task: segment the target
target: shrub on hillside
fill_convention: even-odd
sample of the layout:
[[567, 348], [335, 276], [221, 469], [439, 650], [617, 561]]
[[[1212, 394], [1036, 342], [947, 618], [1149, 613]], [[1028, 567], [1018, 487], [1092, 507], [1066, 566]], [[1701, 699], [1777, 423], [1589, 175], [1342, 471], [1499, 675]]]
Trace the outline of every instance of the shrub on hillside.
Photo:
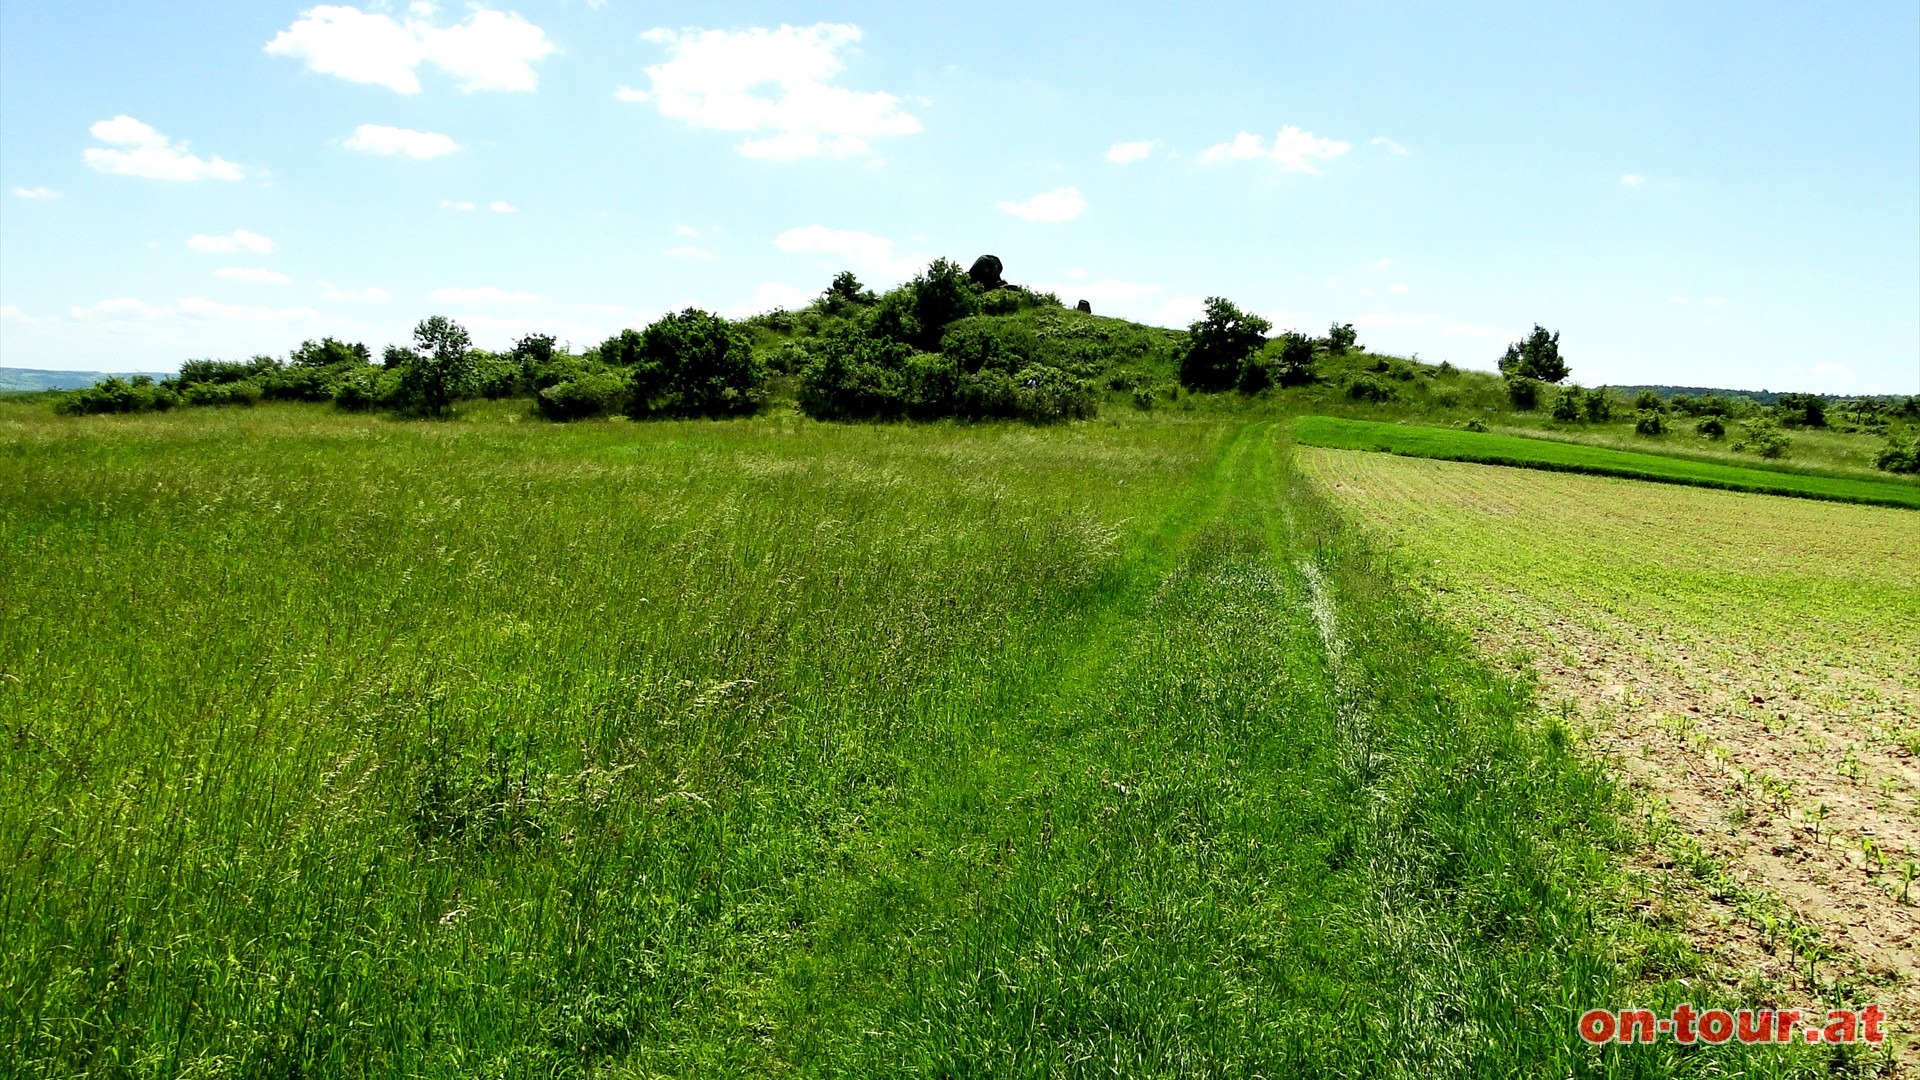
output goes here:
[[1394, 395], [1394, 389], [1390, 384], [1383, 382], [1373, 375], [1358, 375], [1347, 386], [1347, 394], [1351, 399], [1378, 403], [1391, 399]]
[[858, 326], [844, 326], [825, 335], [809, 346], [809, 361], [801, 373], [797, 401], [803, 412], [816, 419], [835, 420], [888, 419], [905, 415], [906, 379], [903, 369], [905, 360], [915, 352], [911, 346], [899, 341], [866, 333]]
[[182, 404], [198, 407], [209, 407], [235, 405], [249, 407], [258, 403], [265, 395], [259, 382], [252, 380], [245, 380], [237, 382], [206, 382], [189, 384], [180, 394]]
[[1724, 437], [1726, 429], [1723, 421], [1718, 415], [1710, 415], [1702, 417], [1697, 423], [1695, 430], [1698, 435], [1710, 439], [1716, 440]]
[[1502, 375], [1520, 375], [1550, 383], [1559, 383], [1568, 377], [1570, 369], [1559, 353], [1559, 332], [1550, 333], [1536, 323], [1529, 337], [1520, 342], [1510, 344], [1497, 365]]
[[1263, 344], [1271, 323], [1259, 316], [1243, 312], [1224, 297], [1211, 297], [1206, 302], [1206, 315], [1190, 325], [1187, 346], [1180, 362], [1179, 377], [1182, 384], [1192, 390], [1213, 392], [1229, 389], [1238, 383], [1242, 366]]
[[1522, 375], [1514, 375], [1506, 378], [1506, 390], [1509, 401], [1517, 410], [1530, 411], [1537, 407], [1541, 385], [1538, 380]]
[[1635, 397], [1633, 407], [1637, 412], [1650, 411], [1661, 413], [1665, 413], [1668, 407], [1665, 401], [1653, 391], [1648, 389], [1642, 389]]
[[1552, 419], [1563, 422], [1579, 422], [1586, 414], [1587, 392], [1577, 384], [1561, 388], [1555, 395], [1550, 412]]
[[1341, 356], [1357, 348], [1357, 333], [1351, 324], [1334, 323], [1330, 327], [1325, 343], [1328, 355]]
[[1790, 441], [1775, 420], [1767, 417], [1757, 417], [1743, 424], [1743, 437], [1732, 445], [1732, 449], [1739, 451], [1750, 451], [1763, 458], [1778, 458], [1784, 456], [1790, 445]]
[[1096, 413], [1096, 401], [1091, 385], [1058, 368], [1047, 365], [1032, 365], [1014, 374], [1016, 408], [1015, 416], [1033, 423], [1050, 423], [1073, 419], [1091, 418]]
[[379, 406], [383, 403], [382, 382], [387, 382], [389, 391], [398, 379], [387, 370], [369, 366], [351, 372], [344, 376], [336, 387], [332, 401], [336, 407], [348, 411], [365, 411]]
[[[1271, 363], [1272, 379], [1283, 387], [1305, 385], [1314, 381], [1314, 342], [1304, 334], [1288, 331], [1279, 336], [1276, 356]], [[1352, 345], [1352, 328], [1347, 326], [1342, 351]]]
[[601, 369], [581, 372], [542, 389], [535, 396], [535, 406], [542, 417], [555, 421], [568, 421], [609, 415], [624, 408], [631, 399], [629, 377], [625, 372]]
[[1824, 400], [1819, 395], [1799, 393], [1787, 393], [1779, 396], [1773, 410], [1776, 419], [1784, 426], [1796, 427], [1823, 428], [1827, 426]]
[[1586, 420], [1597, 423], [1605, 423], [1613, 418], [1615, 400], [1613, 394], [1606, 387], [1598, 387], [1586, 393], [1584, 404]]
[[1664, 419], [1663, 414], [1657, 410], [1649, 409], [1642, 409], [1637, 411], [1635, 419], [1635, 432], [1640, 435], [1647, 436], [1659, 436], [1665, 434], [1667, 430]]
[[755, 355], [747, 335], [721, 316], [690, 308], [652, 322], [639, 336], [631, 355], [629, 413], [636, 417], [660, 415], [691, 416], [747, 415], [758, 410], [764, 401], [767, 371], [763, 361]]
[[149, 377], [137, 376], [126, 381], [114, 376], [91, 386], [67, 392], [55, 401], [54, 411], [62, 415], [94, 415], [168, 410], [178, 403], [178, 398], [169, 387], [154, 384]]
[[1897, 437], [1889, 437], [1886, 444], [1876, 457], [1875, 464], [1877, 468], [1894, 473], [1909, 474], [1920, 473], [1920, 441], [1903, 440]]

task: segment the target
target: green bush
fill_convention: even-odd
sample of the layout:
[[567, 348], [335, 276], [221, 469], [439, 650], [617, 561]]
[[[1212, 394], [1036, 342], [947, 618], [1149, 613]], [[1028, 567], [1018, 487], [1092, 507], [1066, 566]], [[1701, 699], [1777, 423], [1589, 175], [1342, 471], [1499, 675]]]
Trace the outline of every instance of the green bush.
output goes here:
[[631, 416], [719, 416], [752, 414], [764, 404], [767, 370], [763, 361], [754, 353], [748, 335], [720, 316], [690, 308], [652, 322], [640, 335], [631, 364], [631, 397], [627, 408]]
[[1358, 375], [1348, 384], [1346, 392], [1349, 398], [1360, 401], [1383, 402], [1394, 397], [1394, 390], [1392, 386], [1371, 375]]
[[1462, 425], [1465, 430], [1478, 433], [1486, 433], [1489, 429], [1488, 424], [1481, 418], [1475, 417], [1467, 421]]
[[1905, 440], [1895, 437], [1889, 437], [1888, 442], [1876, 457], [1875, 464], [1877, 468], [1894, 473], [1909, 474], [1920, 473], [1920, 442]]
[[1517, 410], [1530, 411], [1537, 407], [1541, 385], [1539, 381], [1523, 375], [1513, 375], [1506, 379], [1506, 391], [1510, 402]]
[[1611, 420], [1614, 412], [1614, 396], [1606, 387], [1598, 387], [1586, 393], [1584, 404], [1586, 419], [1592, 422], [1601, 423]]
[[1718, 415], [1708, 415], [1701, 418], [1696, 425], [1696, 434], [1706, 438], [1716, 440], [1724, 437], [1726, 431], [1724, 421]]
[[1635, 433], [1644, 436], [1659, 436], [1665, 434], [1667, 430], [1662, 413], [1657, 410], [1649, 409], [1643, 409], [1636, 412], [1635, 423]]
[[1799, 393], [1788, 393], [1779, 396], [1773, 410], [1776, 419], [1784, 426], [1796, 427], [1823, 428], [1827, 426], [1824, 399], [1818, 395]]
[[1097, 410], [1092, 386], [1083, 380], [1077, 379], [1061, 369], [1047, 365], [1033, 365], [1023, 369], [1014, 376], [1017, 417], [1031, 422], [1047, 423], [1092, 417]]
[[1357, 348], [1357, 333], [1351, 324], [1341, 324], [1337, 323], [1331, 324], [1326, 341], [1326, 348], [1329, 355], [1340, 356]]
[[535, 395], [535, 405], [541, 416], [554, 421], [568, 421], [609, 415], [623, 408], [631, 399], [629, 376], [626, 372], [601, 369], [582, 372], [544, 388]]
[[1790, 446], [1790, 441], [1775, 420], [1767, 417], [1758, 417], [1743, 424], [1743, 438], [1731, 446], [1736, 451], [1750, 451], [1763, 458], [1779, 458], [1785, 455]]
[[1561, 388], [1556, 394], [1551, 407], [1551, 415], [1554, 420], [1565, 422], [1579, 422], [1586, 414], [1587, 393], [1577, 384]]
[[171, 388], [154, 384], [150, 377], [136, 376], [128, 381], [112, 376], [92, 386], [71, 391], [55, 400], [54, 411], [62, 415], [94, 415], [169, 410], [180, 401]]
[[1257, 352], [1247, 358], [1241, 366], [1235, 389], [1243, 394], [1252, 395], [1267, 390], [1277, 382], [1267, 354], [1263, 352]]
[[236, 382], [202, 382], [189, 384], [180, 395], [182, 402], [188, 406], [205, 407], [236, 405], [250, 407], [263, 399], [264, 392], [260, 384], [252, 379]]
[[1647, 389], [1643, 389], [1636, 395], [1633, 405], [1636, 412], [1652, 411], [1658, 413], [1665, 413], [1668, 407], [1665, 401], [1654, 391]]
[[1242, 366], [1263, 344], [1271, 323], [1259, 316], [1243, 312], [1224, 297], [1210, 297], [1206, 302], [1206, 314], [1190, 326], [1186, 349], [1180, 360], [1179, 377], [1182, 384], [1192, 390], [1212, 392], [1230, 389], [1238, 383]]
[[903, 342], [866, 333], [856, 326], [844, 326], [821, 337], [809, 347], [810, 360], [800, 376], [798, 403], [803, 412], [816, 419], [836, 420], [887, 419], [905, 415], [906, 403], [905, 361], [915, 350]]
[[[1314, 381], [1314, 342], [1306, 335], [1290, 331], [1279, 336], [1277, 359], [1271, 364], [1273, 380], [1284, 387], [1305, 385]], [[1347, 326], [1342, 333], [1336, 333], [1335, 340], [1344, 343], [1341, 347], [1342, 353], [1353, 344], [1352, 326]], [[1336, 326], [1334, 331], [1341, 332], [1343, 328]]]
[[385, 370], [369, 366], [349, 373], [336, 386], [332, 400], [336, 407], [348, 411], [365, 411], [379, 406], [382, 402], [380, 381], [390, 376]]

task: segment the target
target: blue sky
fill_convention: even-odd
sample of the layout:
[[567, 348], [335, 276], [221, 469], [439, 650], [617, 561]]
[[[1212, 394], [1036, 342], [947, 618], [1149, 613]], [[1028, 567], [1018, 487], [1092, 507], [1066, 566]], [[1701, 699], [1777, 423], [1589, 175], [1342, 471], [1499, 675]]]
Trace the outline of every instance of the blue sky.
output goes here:
[[1181, 326], [1215, 293], [1302, 330], [1351, 320], [1372, 347], [1483, 369], [1536, 321], [1558, 331], [1580, 381], [1862, 392], [1920, 392], [1920, 7], [1912, 4], [1193, 4], [686, 4], [561, 0], [475, 5], [82, 4], [0, 0], [0, 363], [20, 367], [168, 370], [186, 357], [282, 353], [307, 336], [398, 342], [424, 314], [454, 314], [491, 348], [538, 329], [582, 345], [688, 304], [735, 314], [801, 302], [843, 267], [885, 287], [934, 256], [1000, 255], [1011, 279], [1091, 301], [1096, 311]]

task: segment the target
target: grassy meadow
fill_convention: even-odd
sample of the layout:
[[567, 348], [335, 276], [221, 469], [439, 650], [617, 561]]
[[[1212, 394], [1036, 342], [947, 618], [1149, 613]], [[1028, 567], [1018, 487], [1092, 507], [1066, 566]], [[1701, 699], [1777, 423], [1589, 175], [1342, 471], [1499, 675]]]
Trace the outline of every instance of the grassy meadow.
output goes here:
[[5, 725], [0, 1036], [8, 1074], [44, 1076], [1311, 1075], [1490, 1076], [1784, 1075], [1818, 1062], [1776, 1052], [1581, 1045], [1573, 1019], [1589, 1005], [1694, 1001], [1686, 941], [1638, 918], [1614, 860], [1631, 844], [1620, 793], [1534, 705], [1533, 684], [1483, 663], [1469, 638], [1399, 590], [1397, 565], [1293, 468], [1282, 426], [1252, 413], [1122, 412], [1075, 425], [820, 425], [781, 411], [753, 420], [547, 425], [504, 403], [421, 424], [298, 404], [62, 420], [38, 404], [0, 405], [0, 723]]

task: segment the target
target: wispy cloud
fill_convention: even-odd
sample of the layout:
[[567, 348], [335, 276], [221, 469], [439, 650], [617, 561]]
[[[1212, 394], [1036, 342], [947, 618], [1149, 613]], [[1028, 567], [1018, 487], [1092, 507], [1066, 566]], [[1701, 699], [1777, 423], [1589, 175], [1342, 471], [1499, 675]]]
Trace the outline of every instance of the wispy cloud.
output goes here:
[[1159, 144], [1152, 140], [1136, 141], [1116, 142], [1105, 153], [1105, 159], [1111, 163], [1124, 164], [1145, 160], [1150, 157]]
[[1084, 213], [1088, 203], [1075, 187], [1063, 187], [1036, 195], [1024, 202], [1002, 201], [995, 204], [998, 209], [1026, 221], [1056, 223], [1072, 220]]
[[925, 260], [916, 256], [895, 256], [893, 240], [859, 231], [833, 230], [818, 224], [789, 230], [775, 238], [775, 246], [790, 253], [810, 253], [840, 256], [848, 261], [855, 270], [898, 278], [904, 278], [914, 273]]
[[240, 166], [219, 157], [203, 159], [189, 153], [185, 142], [175, 142], [141, 121], [123, 114], [94, 124], [89, 129], [94, 138], [114, 148], [87, 148], [82, 158], [89, 167], [103, 173], [182, 182], [212, 179], [235, 181], [245, 178]]
[[1382, 147], [1392, 154], [1399, 156], [1406, 156], [1412, 154], [1408, 148], [1394, 140], [1383, 136], [1376, 136], [1370, 140], [1370, 145]]
[[229, 254], [244, 251], [257, 254], [267, 254], [275, 250], [275, 245], [268, 237], [243, 229], [238, 229], [228, 235], [212, 235], [198, 234], [188, 238], [187, 247], [192, 251], [211, 254]]
[[446, 287], [433, 290], [429, 295], [432, 300], [451, 303], [517, 304], [542, 303], [543, 297], [532, 293], [520, 291], [511, 291], [492, 286], [469, 287]]
[[15, 196], [23, 199], [34, 200], [51, 200], [60, 198], [60, 193], [51, 189], [43, 187], [26, 188], [22, 187], [15, 187], [11, 190]]
[[1624, 175], [1620, 178], [1620, 182], [1623, 186], [1632, 187], [1638, 187], [1644, 185], [1645, 181], [1644, 177], [1637, 174], [1629, 173]]
[[288, 284], [292, 281], [287, 275], [267, 268], [247, 267], [225, 267], [215, 271], [213, 276], [223, 279], [258, 284], [274, 284], [281, 285]]
[[1261, 136], [1242, 131], [1229, 143], [1216, 144], [1201, 155], [1201, 162], [1211, 164], [1245, 160], [1271, 160], [1280, 166], [1283, 171], [1317, 173], [1316, 163], [1329, 161], [1350, 152], [1351, 143], [1318, 137], [1290, 124], [1280, 130], [1270, 147]]
[[418, 160], [426, 160], [453, 153], [460, 149], [460, 145], [447, 135], [375, 124], [361, 124], [344, 143], [346, 148], [364, 153], [385, 156], [403, 156]]

